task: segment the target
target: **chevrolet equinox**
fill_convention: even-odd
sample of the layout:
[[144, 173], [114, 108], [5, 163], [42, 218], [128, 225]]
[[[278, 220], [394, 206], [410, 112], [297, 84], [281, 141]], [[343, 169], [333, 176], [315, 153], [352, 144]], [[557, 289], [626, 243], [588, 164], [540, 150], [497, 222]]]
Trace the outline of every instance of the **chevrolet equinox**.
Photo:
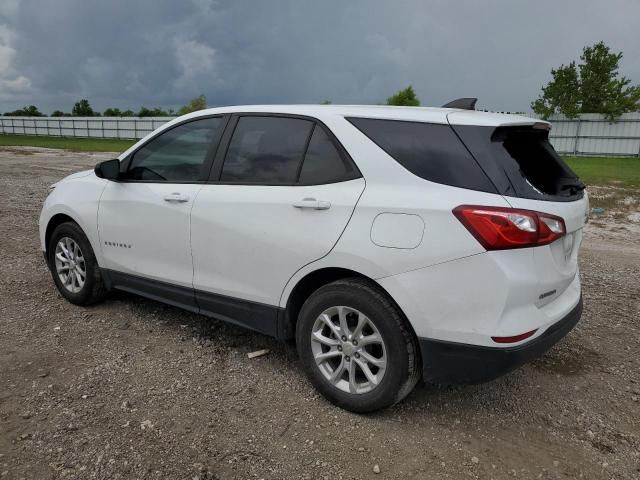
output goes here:
[[54, 183], [40, 215], [41, 247], [58, 290], [72, 304], [87, 305], [101, 300], [110, 289], [120, 289], [255, 330], [282, 340], [294, 339], [306, 375], [320, 393], [337, 405], [355, 412], [368, 412], [392, 405], [409, 394], [419, 379], [443, 383], [472, 383], [490, 380], [545, 352], [573, 328], [581, 316], [582, 304], [577, 258], [589, 207], [584, 186], [555, 151], [548, 140], [550, 124], [533, 118], [475, 111], [471, 99], [462, 99], [443, 108], [368, 106], [246, 106], [208, 109], [176, 118], [148, 135], [118, 157]]

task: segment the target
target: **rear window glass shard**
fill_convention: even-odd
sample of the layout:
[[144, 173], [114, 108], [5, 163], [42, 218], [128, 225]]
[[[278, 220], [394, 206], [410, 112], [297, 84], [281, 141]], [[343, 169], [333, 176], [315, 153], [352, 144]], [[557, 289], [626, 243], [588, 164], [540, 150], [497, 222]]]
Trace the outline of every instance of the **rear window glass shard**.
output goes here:
[[571, 195], [577, 189], [585, 188], [578, 180], [576, 176], [556, 152], [548, 140], [548, 131], [527, 127], [498, 127], [492, 135], [491, 141], [501, 143], [507, 154], [518, 164], [521, 174], [534, 189], [543, 194], [550, 195]]

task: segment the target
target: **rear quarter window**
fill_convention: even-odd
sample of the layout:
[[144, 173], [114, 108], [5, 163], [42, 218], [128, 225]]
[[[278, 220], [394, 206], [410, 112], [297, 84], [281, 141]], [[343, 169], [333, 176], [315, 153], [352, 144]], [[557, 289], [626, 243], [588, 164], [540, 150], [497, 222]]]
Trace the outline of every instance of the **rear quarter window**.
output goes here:
[[393, 120], [350, 117], [346, 119], [401, 165], [415, 175], [428, 181], [463, 188], [493, 193], [497, 193], [495, 187], [449, 125]]

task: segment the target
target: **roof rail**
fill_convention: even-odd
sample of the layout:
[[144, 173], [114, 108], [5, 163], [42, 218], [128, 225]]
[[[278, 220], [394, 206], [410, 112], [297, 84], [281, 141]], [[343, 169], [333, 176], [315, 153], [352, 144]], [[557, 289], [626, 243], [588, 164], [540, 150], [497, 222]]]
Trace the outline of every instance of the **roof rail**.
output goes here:
[[477, 101], [477, 98], [460, 98], [453, 100], [442, 106], [442, 108], [449, 108], [469, 110], [475, 110], [475, 105]]

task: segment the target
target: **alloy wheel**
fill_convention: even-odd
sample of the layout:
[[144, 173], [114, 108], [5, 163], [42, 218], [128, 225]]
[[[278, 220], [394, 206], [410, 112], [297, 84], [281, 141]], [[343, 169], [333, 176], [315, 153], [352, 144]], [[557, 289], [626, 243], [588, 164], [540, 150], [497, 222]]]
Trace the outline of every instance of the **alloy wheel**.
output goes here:
[[58, 242], [55, 249], [55, 264], [56, 272], [61, 282], [65, 289], [72, 293], [77, 293], [81, 291], [84, 286], [86, 279], [86, 263], [82, 252], [78, 244], [71, 237], [62, 237]]
[[372, 320], [358, 310], [347, 306], [334, 306], [323, 311], [316, 319], [311, 332], [311, 346], [316, 365], [325, 378], [338, 389], [351, 394], [361, 394], [371, 392], [380, 384], [387, 368], [387, 354], [385, 344], [382, 336]]

